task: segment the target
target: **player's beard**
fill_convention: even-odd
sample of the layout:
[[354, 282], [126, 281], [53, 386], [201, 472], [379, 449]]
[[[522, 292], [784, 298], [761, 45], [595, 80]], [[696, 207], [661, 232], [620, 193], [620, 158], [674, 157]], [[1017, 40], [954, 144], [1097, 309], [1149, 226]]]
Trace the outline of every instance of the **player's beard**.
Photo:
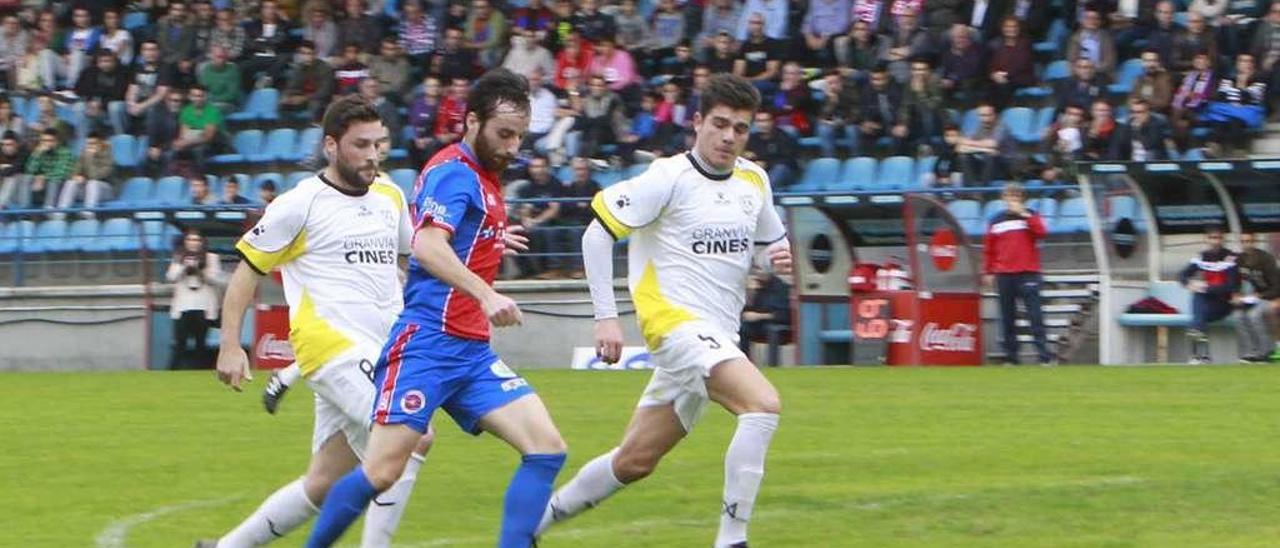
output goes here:
[[476, 141], [476, 148], [475, 153], [482, 167], [491, 172], [498, 173], [502, 173], [514, 158], [499, 151], [498, 147], [491, 146], [486, 136], [486, 131], [487, 121], [480, 124]]
[[341, 160], [337, 161], [336, 170], [345, 183], [354, 187], [363, 189], [371, 186], [377, 174], [377, 163], [372, 161], [367, 162], [363, 169], [355, 167], [348, 163]]

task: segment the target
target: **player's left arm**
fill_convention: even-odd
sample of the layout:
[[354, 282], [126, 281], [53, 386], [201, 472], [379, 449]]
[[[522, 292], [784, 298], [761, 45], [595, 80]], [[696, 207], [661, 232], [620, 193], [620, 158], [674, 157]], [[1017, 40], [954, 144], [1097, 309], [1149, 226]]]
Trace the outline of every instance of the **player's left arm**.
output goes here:
[[757, 222], [755, 237], [756, 253], [755, 258], [756, 264], [764, 268], [770, 268], [775, 274], [788, 275], [792, 270], [792, 257], [786, 229], [773, 202], [773, 194], [770, 186], [766, 183], [764, 187], [764, 202], [761, 207]]

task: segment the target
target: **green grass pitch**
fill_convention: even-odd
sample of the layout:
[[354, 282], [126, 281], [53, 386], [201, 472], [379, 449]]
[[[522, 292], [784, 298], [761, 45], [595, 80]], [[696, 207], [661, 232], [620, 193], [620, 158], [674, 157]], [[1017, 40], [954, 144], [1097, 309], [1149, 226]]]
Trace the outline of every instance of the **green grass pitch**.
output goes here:
[[[751, 530], [753, 547], [942, 546], [1277, 546], [1280, 531], [1280, 368], [1217, 366], [1150, 368], [808, 368], [768, 372], [783, 394], [784, 411]], [[1, 376], [0, 546], [43, 547], [116, 546], [179, 547], [231, 528], [270, 492], [303, 472], [310, 440], [311, 401], [304, 388], [292, 391], [278, 417], [262, 413], [258, 400], [263, 375], [242, 395], [220, 387], [210, 373], [8, 374]], [[716, 408], [652, 476], [596, 509], [549, 532], [543, 547], [707, 547], [714, 539], [722, 478], [721, 458], [734, 426], [728, 414]], [[504, 487], [517, 461], [512, 450], [492, 439], [471, 439], [438, 414], [441, 436], [420, 477], [397, 546], [494, 546]], [[647, 378], [645, 373], [532, 371], [527, 376], [547, 401], [571, 449], [562, 483], [585, 462], [614, 445]], [[297, 531], [278, 546], [300, 546], [309, 528]], [[354, 546], [359, 534], [353, 530], [343, 546]]]

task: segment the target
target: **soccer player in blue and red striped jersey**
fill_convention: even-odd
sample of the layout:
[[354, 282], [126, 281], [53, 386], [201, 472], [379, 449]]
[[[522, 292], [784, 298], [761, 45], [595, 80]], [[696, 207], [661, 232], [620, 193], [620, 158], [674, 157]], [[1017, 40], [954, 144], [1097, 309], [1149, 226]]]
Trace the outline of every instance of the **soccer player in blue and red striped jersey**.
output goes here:
[[492, 286], [503, 256], [507, 220], [499, 175], [514, 157], [529, 127], [529, 88], [524, 78], [499, 68], [480, 78], [467, 95], [466, 133], [462, 141], [437, 153], [425, 166], [415, 186], [411, 216], [415, 224], [409, 278], [405, 292], [405, 307], [376, 366], [375, 385], [380, 389], [373, 411], [374, 424], [364, 464], [333, 485], [306, 546], [332, 546], [374, 496], [394, 484], [435, 410], [442, 407], [462, 429], [474, 435], [486, 430], [521, 452], [523, 460], [507, 488], [499, 548], [530, 547], [556, 477], [564, 463], [566, 447], [545, 406], [525, 380], [512, 372], [489, 345], [490, 325], [500, 327], [521, 324], [522, 316], [514, 301], [496, 292]]

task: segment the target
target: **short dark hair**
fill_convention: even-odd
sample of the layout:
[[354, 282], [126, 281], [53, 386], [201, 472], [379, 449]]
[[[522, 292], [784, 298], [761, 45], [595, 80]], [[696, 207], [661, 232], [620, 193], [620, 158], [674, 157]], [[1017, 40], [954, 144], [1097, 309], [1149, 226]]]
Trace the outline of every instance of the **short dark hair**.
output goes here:
[[322, 121], [323, 136], [332, 137], [339, 141], [353, 123], [382, 121], [375, 106], [369, 100], [357, 95], [353, 94], [344, 96], [330, 104], [324, 114]]
[[467, 112], [475, 112], [481, 123], [491, 117], [499, 104], [508, 103], [525, 112], [530, 110], [529, 95], [530, 91], [528, 81], [524, 77], [504, 68], [498, 68], [487, 72], [473, 84], [467, 95]]
[[759, 90], [744, 78], [726, 73], [720, 73], [710, 77], [702, 89], [699, 112], [702, 116], [706, 116], [714, 107], [723, 105], [735, 110], [749, 110], [754, 112], [759, 109], [761, 102], [761, 96]]

